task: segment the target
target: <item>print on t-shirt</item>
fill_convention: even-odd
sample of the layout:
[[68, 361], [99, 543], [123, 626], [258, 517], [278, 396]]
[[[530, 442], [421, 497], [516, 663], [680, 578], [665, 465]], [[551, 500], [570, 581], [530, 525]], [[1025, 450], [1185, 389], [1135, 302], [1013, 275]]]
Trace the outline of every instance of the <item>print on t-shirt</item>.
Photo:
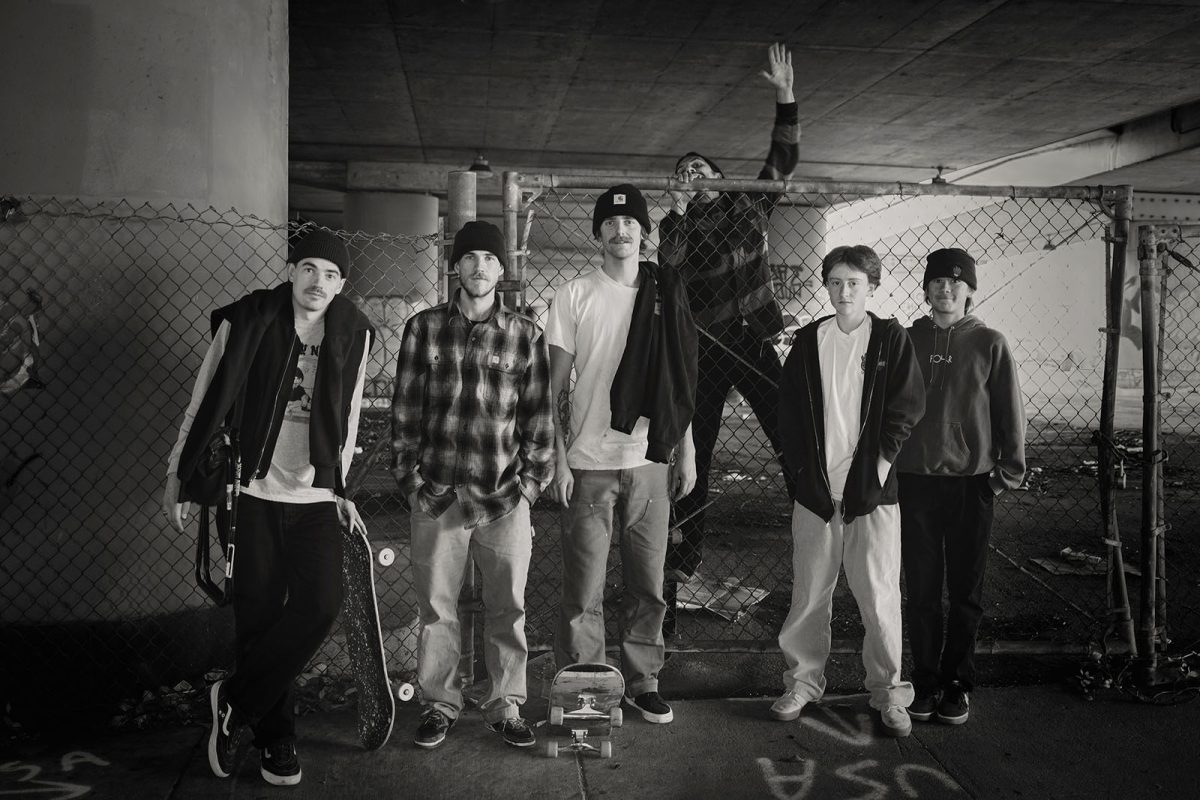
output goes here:
[[320, 345], [302, 344], [302, 348], [293, 378], [293, 386], [285, 412], [285, 421], [307, 423], [310, 417], [312, 398], [315, 382]]

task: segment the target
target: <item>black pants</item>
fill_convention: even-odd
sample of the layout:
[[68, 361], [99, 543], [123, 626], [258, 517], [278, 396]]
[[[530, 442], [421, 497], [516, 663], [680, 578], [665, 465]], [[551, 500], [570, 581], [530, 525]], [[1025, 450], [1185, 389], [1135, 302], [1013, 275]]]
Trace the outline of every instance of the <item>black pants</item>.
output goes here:
[[294, 681], [321, 645], [337, 617], [342, 601], [342, 540], [335, 502], [295, 504], [266, 501], [243, 494], [239, 499], [233, 598], [237, 659], [235, 669], [227, 684], [230, 703], [252, 725], [255, 746], [261, 748], [295, 740], [294, 703]]
[[[702, 561], [705, 532], [705, 506], [708, 500], [709, 474], [713, 453], [722, 425], [724, 406], [731, 387], [736, 388], [750, 405], [777, 458], [782, 462], [782, 447], [778, 431], [778, 400], [782, 365], [771, 341], [760, 341], [739, 321], [732, 331], [714, 332], [720, 342], [714, 341], [702, 332], [699, 336], [696, 406], [692, 421], [692, 432], [696, 453], [697, 480], [694, 490], [675, 505], [674, 519], [684, 521], [678, 526], [683, 541], [669, 546], [665, 567], [691, 576]], [[793, 495], [793, 477], [785, 467], [783, 471], [789, 497]]]
[[[929, 694], [957, 682], [966, 692], [974, 689], [976, 636], [983, 614], [981, 602], [993, 513], [993, 494], [987, 473], [974, 476], [928, 476], [902, 473], [898, 474], [902, 535], [902, 557], [907, 591], [906, 614], [913, 661], [913, 683], [917, 694]], [[949, 600], [948, 612], [943, 605], [943, 579]]]

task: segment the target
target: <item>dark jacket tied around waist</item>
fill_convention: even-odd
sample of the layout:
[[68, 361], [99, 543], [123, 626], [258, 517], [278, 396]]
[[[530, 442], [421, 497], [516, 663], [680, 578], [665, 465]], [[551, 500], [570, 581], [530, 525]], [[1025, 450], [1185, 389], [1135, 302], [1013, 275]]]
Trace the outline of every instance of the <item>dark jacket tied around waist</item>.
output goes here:
[[611, 428], [626, 434], [631, 433], [639, 417], [649, 418], [649, 438], [646, 459], [667, 464], [673, 450], [690, 424], [694, 408], [697, 374], [697, 334], [681, 276], [673, 269], [660, 269], [652, 262], [643, 261], [639, 266], [641, 281], [635, 301], [626, 345], [610, 390]]
[[[239, 398], [243, 399], [240, 420], [232, 420], [239, 431], [243, 486], [267, 473], [284, 414], [301, 348], [295, 330], [291, 282], [286, 282], [271, 289], [257, 290], [211, 314], [211, 332], [214, 336], [224, 321], [231, 323], [228, 342], [185, 441], [178, 473], [183, 485], [195, 469], [212, 435], [229, 419]], [[313, 486], [343, 492], [344, 477], [340, 473], [340, 451], [345, 439], [358, 366], [362, 363], [368, 333], [374, 334], [368, 320], [350, 300], [335, 294], [324, 316], [325, 333], [318, 358], [309, 428], [310, 460], [316, 470]]]

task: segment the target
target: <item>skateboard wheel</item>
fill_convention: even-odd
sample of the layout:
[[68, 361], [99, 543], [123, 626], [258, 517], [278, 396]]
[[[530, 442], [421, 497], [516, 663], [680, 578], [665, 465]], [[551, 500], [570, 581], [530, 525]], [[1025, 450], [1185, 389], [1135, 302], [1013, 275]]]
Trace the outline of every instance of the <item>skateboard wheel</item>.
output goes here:
[[549, 721], [552, 726], [560, 726], [563, 724], [564, 710], [561, 706], [551, 706], [549, 714]]
[[682, 532], [678, 529], [674, 529], [669, 532], [669, 537], [671, 544], [678, 545], [682, 544], [683, 538]]
[[609, 716], [610, 722], [613, 727], [621, 727], [623, 724], [623, 710], [619, 707], [615, 707], [609, 710]]
[[601, 759], [610, 759], [612, 756], [612, 742], [606, 740], [601, 742], [600, 741], [599, 754]]
[[558, 743], [554, 741], [548, 741], [544, 743], [543, 750], [544, 755], [549, 758], [558, 758]]
[[398, 685], [396, 693], [397, 699], [402, 702], [406, 702], [412, 699], [415, 694], [415, 687], [410, 683], [404, 682]]
[[395, 560], [395, 551], [389, 547], [384, 547], [378, 553], [377, 558], [379, 565], [386, 567], [391, 565]]

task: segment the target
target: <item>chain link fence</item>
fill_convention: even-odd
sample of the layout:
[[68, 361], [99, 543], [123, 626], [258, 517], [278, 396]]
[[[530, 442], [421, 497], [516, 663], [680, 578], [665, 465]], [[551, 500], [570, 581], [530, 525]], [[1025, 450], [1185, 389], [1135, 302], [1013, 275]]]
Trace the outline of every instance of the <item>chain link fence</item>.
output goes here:
[[1200, 648], [1200, 545], [1194, 521], [1200, 513], [1200, 402], [1200, 227], [1166, 229], [1157, 253], [1162, 271], [1160, 322], [1160, 446], [1167, 456], [1161, 466], [1160, 487], [1165, 561], [1160, 563], [1158, 578], [1165, 579], [1165, 591], [1160, 601], [1157, 625], [1164, 629], [1168, 641], [1174, 640], [1176, 652], [1190, 653]]
[[[166, 461], [208, 341], [208, 313], [246, 293], [282, 281], [289, 228], [233, 212], [162, 205], [27, 199], [0, 203], [0, 573], [3, 702], [14, 716], [51, 714], [46, 698], [84, 696], [101, 708], [153, 687], [199, 688], [203, 671], [231, 664], [232, 615], [209, 607], [191, 578], [194, 538], [169, 531], [158, 512]], [[919, 285], [927, 252], [954, 245], [972, 252], [980, 264], [975, 313], [1006, 335], [1019, 364], [1029, 420], [1027, 482], [998, 501], [982, 635], [988, 640], [1080, 643], [1093, 636], [1106, 611], [1103, 570], [1062, 552], [1101, 552], [1094, 441], [1103, 375], [1108, 194], [1083, 190], [995, 195], [897, 192], [894, 187], [807, 185], [777, 197], [767, 233], [768, 261], [785, 326], [771, 356], [785, 358], [796, 328], [829, 312], [819, 276], [820, 258], [833, 245], [866, 243], [884, 259], [884, 279], [868, 308], [908, 323], [926, 312]], [[700, 579], [675, 586], [672, 650], [771, 650], [790, 597], [790, 508], [779, 463], [753, 409], [735, 389], [726, 397], [710, 467]], [[437, 237], [401, 237], [344, 233], [354, 261], [348, 291], [377, 326], [355, 464], [348, 479], [375, 546], [396, 554], [390, 566], [375, 568], [389, 666], [399, 672], [416, 664], [417, 615], [408, 566], [408, 520], [388, 471], [391, 385], [403, 325], [411, 314], [447, 296]], [[609, 185], [553, 187], [549, 178], [520, 177], [518, 223], [526, 309], [542, 322], [557, 285], [601, 264], [590, 221], [595, 198]], [[528, 583], [527, 632], [532, 650], [550, 649], [559, 604], [562, 510], [545, 494], [534, 507], [535, 551]], [[342, 676], [349, 667], [341, 633], [336, 627], [309, 670]], [[850, 594], [843, 584], [835, 595], [835, 638], [862, 636]], [[610, 636], [618, 639], [620, 574], [615, 547], [605, 597]], [[671, 202], [661, 184], [644, 186], [657, 228]], [[1198, 316], [1180, 309], [1180, 353], [1192, 344], [1182, 327]], [[755, 182], [713, 182], [720, 188], [763, 191]], [[1136, 513], [1136, 496], [1118, 493], [1122, 513]], [[1175, 444], [1171, 469], [1195, 459]], [[1176, 270], [1172, 280], [1195, 281], [1194, 269]], [[1180, 379], [1191, 379], [1191, 362], [1180, 363]], [[1177, 415], [1184, 425], [1196, 412], [1180, 407]], [[1194, 302], [1194, 291], [1181, 289], [1179, 303]]]
[[[70, 718], [88, 707], [137, 713], [125, 700], [168, 687], [184, 695], [203, 685], [203, 672], [232, 664], [232, 614], [209, 606], [193, 579], [194, 523], [183, 537], [166, 526], [159, 508], [167, 460], [209, 340], [209, 313], [244, 294], [286, 280], [287, 242], [297, 229], [229, 211], [161, 205], [46, 199], [0, 202], [0, 627], [2, 703], [14, 719]], [[409, 315], [444, 296], [437, 238], [343, 233], [354, 262], [347, 290], [376, 327], [355, 463], [347, 480], [358, 487], [355, 499], [378, 547], [391, 546], [398, 556], [393, 566], [379, 569], [379, 596], [391, 666], [399, 671], [415, 664], [415, 605], [407, 572], [407, 514], [400, 514], [388, 471], [391, 387], [402, 328]], [[310, 667], [316, 673], [340, 674], [349, 668], [342, 635], [337, 627]]]
[[[728, 202], [730, 218], [710, 223], [726, 235], [725, 250], [749, 252], [765, 246], [785, 327], [769, 357], [785, 359], [797, 328], [831, 312], [820, 278], [820, 260], [830, 247], [868, 243], [883, 259], [884, 279], [867, 308], [908, 324], [928, 312], [920, 283], [926, 254], [939, 247], [962, 247], [978, 259], [980, 284], [973, 312], [1007, 336], [1019, 367], [1029, 421], [1027, 439], [1028, 477], [1023, 487], [998, 499], [981, 637], [992, 642], [1035, 641], [1078, 644], [1098, 634], [1107, 610], [1101, 548], [1095, 441], [1103, 379], [1107, 249], [1105, 240], [1112, 213], [1112, 197], [1100, 191], [1029, 191], [988, 196], [936, 186], [927, 194], [899, 193], [895, 187], [818, 185], [773, 196], [770, 222], [748, 218], [746, 210], [779, 184], [715, 180], [708, 187], [750, 193], [745, 202]], [[738, 388], [768, 378], [738, 353], [723, 361], [734, 374], [704, 374], [730, 346], [701, 330], [700, 380], [730, 386], [710, 462], [700, 567], [689, 580], [667, 585], [675, 603], [670, 650], [771, 650], [790, 601], [791, 569], [790, 503], [778, 460], [752, 404]], [[611, 184], [546, 176], [514, 176], [520, 189], [527, 304], [542, 317], [560, 283], [599, 266], [602, 259], [591, 225], [595, 198]], [[560, 588], [560, 511], [545, 499], [535, 509], [536, 538], [526, 630], [532, 647], [550, 646]], [[659, 232], [672, 201], [662, 180], [641, 183], [656, 227], [646, 259], [661, 260]], [[858, 615], [843, 579], [835, 596], [834, 639], [861, 637]], [[619, 640], [621, 582], [618, 547], [611, 552], [606, 597], [609, 641]]]

